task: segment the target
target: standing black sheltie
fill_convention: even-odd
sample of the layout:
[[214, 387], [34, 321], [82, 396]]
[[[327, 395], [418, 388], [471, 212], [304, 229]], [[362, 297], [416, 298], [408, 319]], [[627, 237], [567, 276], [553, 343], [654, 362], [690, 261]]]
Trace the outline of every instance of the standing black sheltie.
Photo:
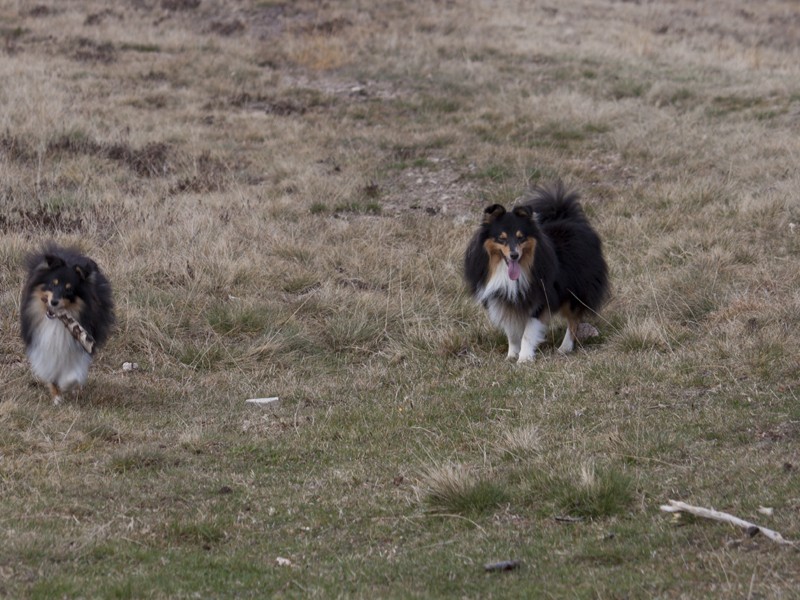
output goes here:
[[106, 340], [114, 320], [111, 286], [94, 261], [75, 250], [50, 243], [39, 253], [30, 255], [27, 260], [28, 277], [21, 297], [21, 331], [30, 363], [35, 376], [49, 385], [54, 405], [62, 402], [62, 393], [86, 382], [92, 357], [72, 335], [65, 325], [57, 316], [62, 313], [67, 313], [80, 324], [94, 340], [94, 348], [101, 346]]
[[559, 312], [567, 319], [568, 327], [559, 351], [566, 354], [573, 350], [579, 324], [584, 314], [599, 311], [608, 293], [607, 265], [603, 257], [601, 240], [589, 223], [578, 201], [578, 195], [565, 189], [562, 182], [549, 187], [537, 187], [522, 203], [508, 212], [498, 203], [485, 208], [482, 224], [470, 242], [465, 254], [464, 267], [465, 278], [475, 299], [487, 309], [490, 321], [506, 332], [509, 344], [508, 357], [522, 362], [533, 360], [537, 346], [544, 340], [548, 319]]

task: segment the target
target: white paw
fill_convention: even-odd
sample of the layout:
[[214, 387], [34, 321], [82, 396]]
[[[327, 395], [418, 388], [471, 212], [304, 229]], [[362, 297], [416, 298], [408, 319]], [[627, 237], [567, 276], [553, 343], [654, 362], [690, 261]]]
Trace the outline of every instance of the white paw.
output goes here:
[[565, 339], [565, 342], [558, 348], [558, 352], [564, 355], [571, 353], [574, 349], [574, 342], [573, 344], [571, 340], [569, 344], [567, 344]]
[[535, 354], [521, 354], [518, 359], [518, 363], [522, 363], [531, 362], [535, 359]]
[[56, 406], [60, 405], [63, 401], [63, 399], [61, 395], [57, 395], [53, 397], [53, 405]]

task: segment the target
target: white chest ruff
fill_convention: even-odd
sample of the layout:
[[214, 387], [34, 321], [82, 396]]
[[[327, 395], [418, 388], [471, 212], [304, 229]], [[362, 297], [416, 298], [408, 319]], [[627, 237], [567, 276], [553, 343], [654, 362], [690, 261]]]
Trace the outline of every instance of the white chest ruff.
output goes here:
[[476, 295], [478, 302], [484, 303], [491, 299], [495, 299], [506, 302], [515, 303], [527, 292], [529, 285], [528, 275], [523, 268], [518, 280], [511, 280], [508, 275], [508, 269], [505, 263], [501, 262], [496, 268], [491, 279], [483, 287], [479, 289]]
[[529, 318], [528, 311], [522, 307], [521, 300], [528, 290], [529, 281], [524, 269], [517, 280], [511, 280], [508, 276], [508, 271], [505, 263], [501, 263], [496, 269], [492, 277], [484, 287], [477, 289], [476, 300], [485, 305], [490, 320], [494, 325], [507, 331], [524, 329], [526, 323]]
[[87, 379], [91, 357], [72, 336], [60, 321], [56, 319], [43, 319], [33, 332], [33, 341], [26, 351], [34, 374], [38, 378], [47, 383], [53, 383], [65, 392], [76, 385], [83, 385]]
[[501, 299], [493, 298], [486, 302], [487, 315], [490, 321], [496, 326], [506, 331], [523, 330], [529, 318], [527, 311], [516, 305], [510, 304], [506, 301]]

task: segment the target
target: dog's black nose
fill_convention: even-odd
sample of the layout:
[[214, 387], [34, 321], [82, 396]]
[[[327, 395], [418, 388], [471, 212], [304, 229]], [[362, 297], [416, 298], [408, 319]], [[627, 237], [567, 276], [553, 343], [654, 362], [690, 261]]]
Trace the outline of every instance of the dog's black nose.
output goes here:
[[50, 304], [53, 306], [57, 306], [59, 304], [60, 300], [54, 298], [50, 300]]
[[516, 251], [512, 251], [509, 255], [510, 259], [515, 261], [519, 259], [519, 253]]

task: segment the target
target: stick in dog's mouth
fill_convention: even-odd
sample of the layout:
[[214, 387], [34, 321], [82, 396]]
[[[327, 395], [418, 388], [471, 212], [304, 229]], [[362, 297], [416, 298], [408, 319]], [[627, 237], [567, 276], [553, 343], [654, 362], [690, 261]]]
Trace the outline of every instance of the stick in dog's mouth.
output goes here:
[[48, 318], [58, 318], [64, 325], [70, 333], [81, 345], [87, 353], [92, 354], [95, 342], [93, 337], [82, 327], [80, 323], [76, 320], [67, 312], [62, 310], [50, 317], [51, 311], [48, 310]]

